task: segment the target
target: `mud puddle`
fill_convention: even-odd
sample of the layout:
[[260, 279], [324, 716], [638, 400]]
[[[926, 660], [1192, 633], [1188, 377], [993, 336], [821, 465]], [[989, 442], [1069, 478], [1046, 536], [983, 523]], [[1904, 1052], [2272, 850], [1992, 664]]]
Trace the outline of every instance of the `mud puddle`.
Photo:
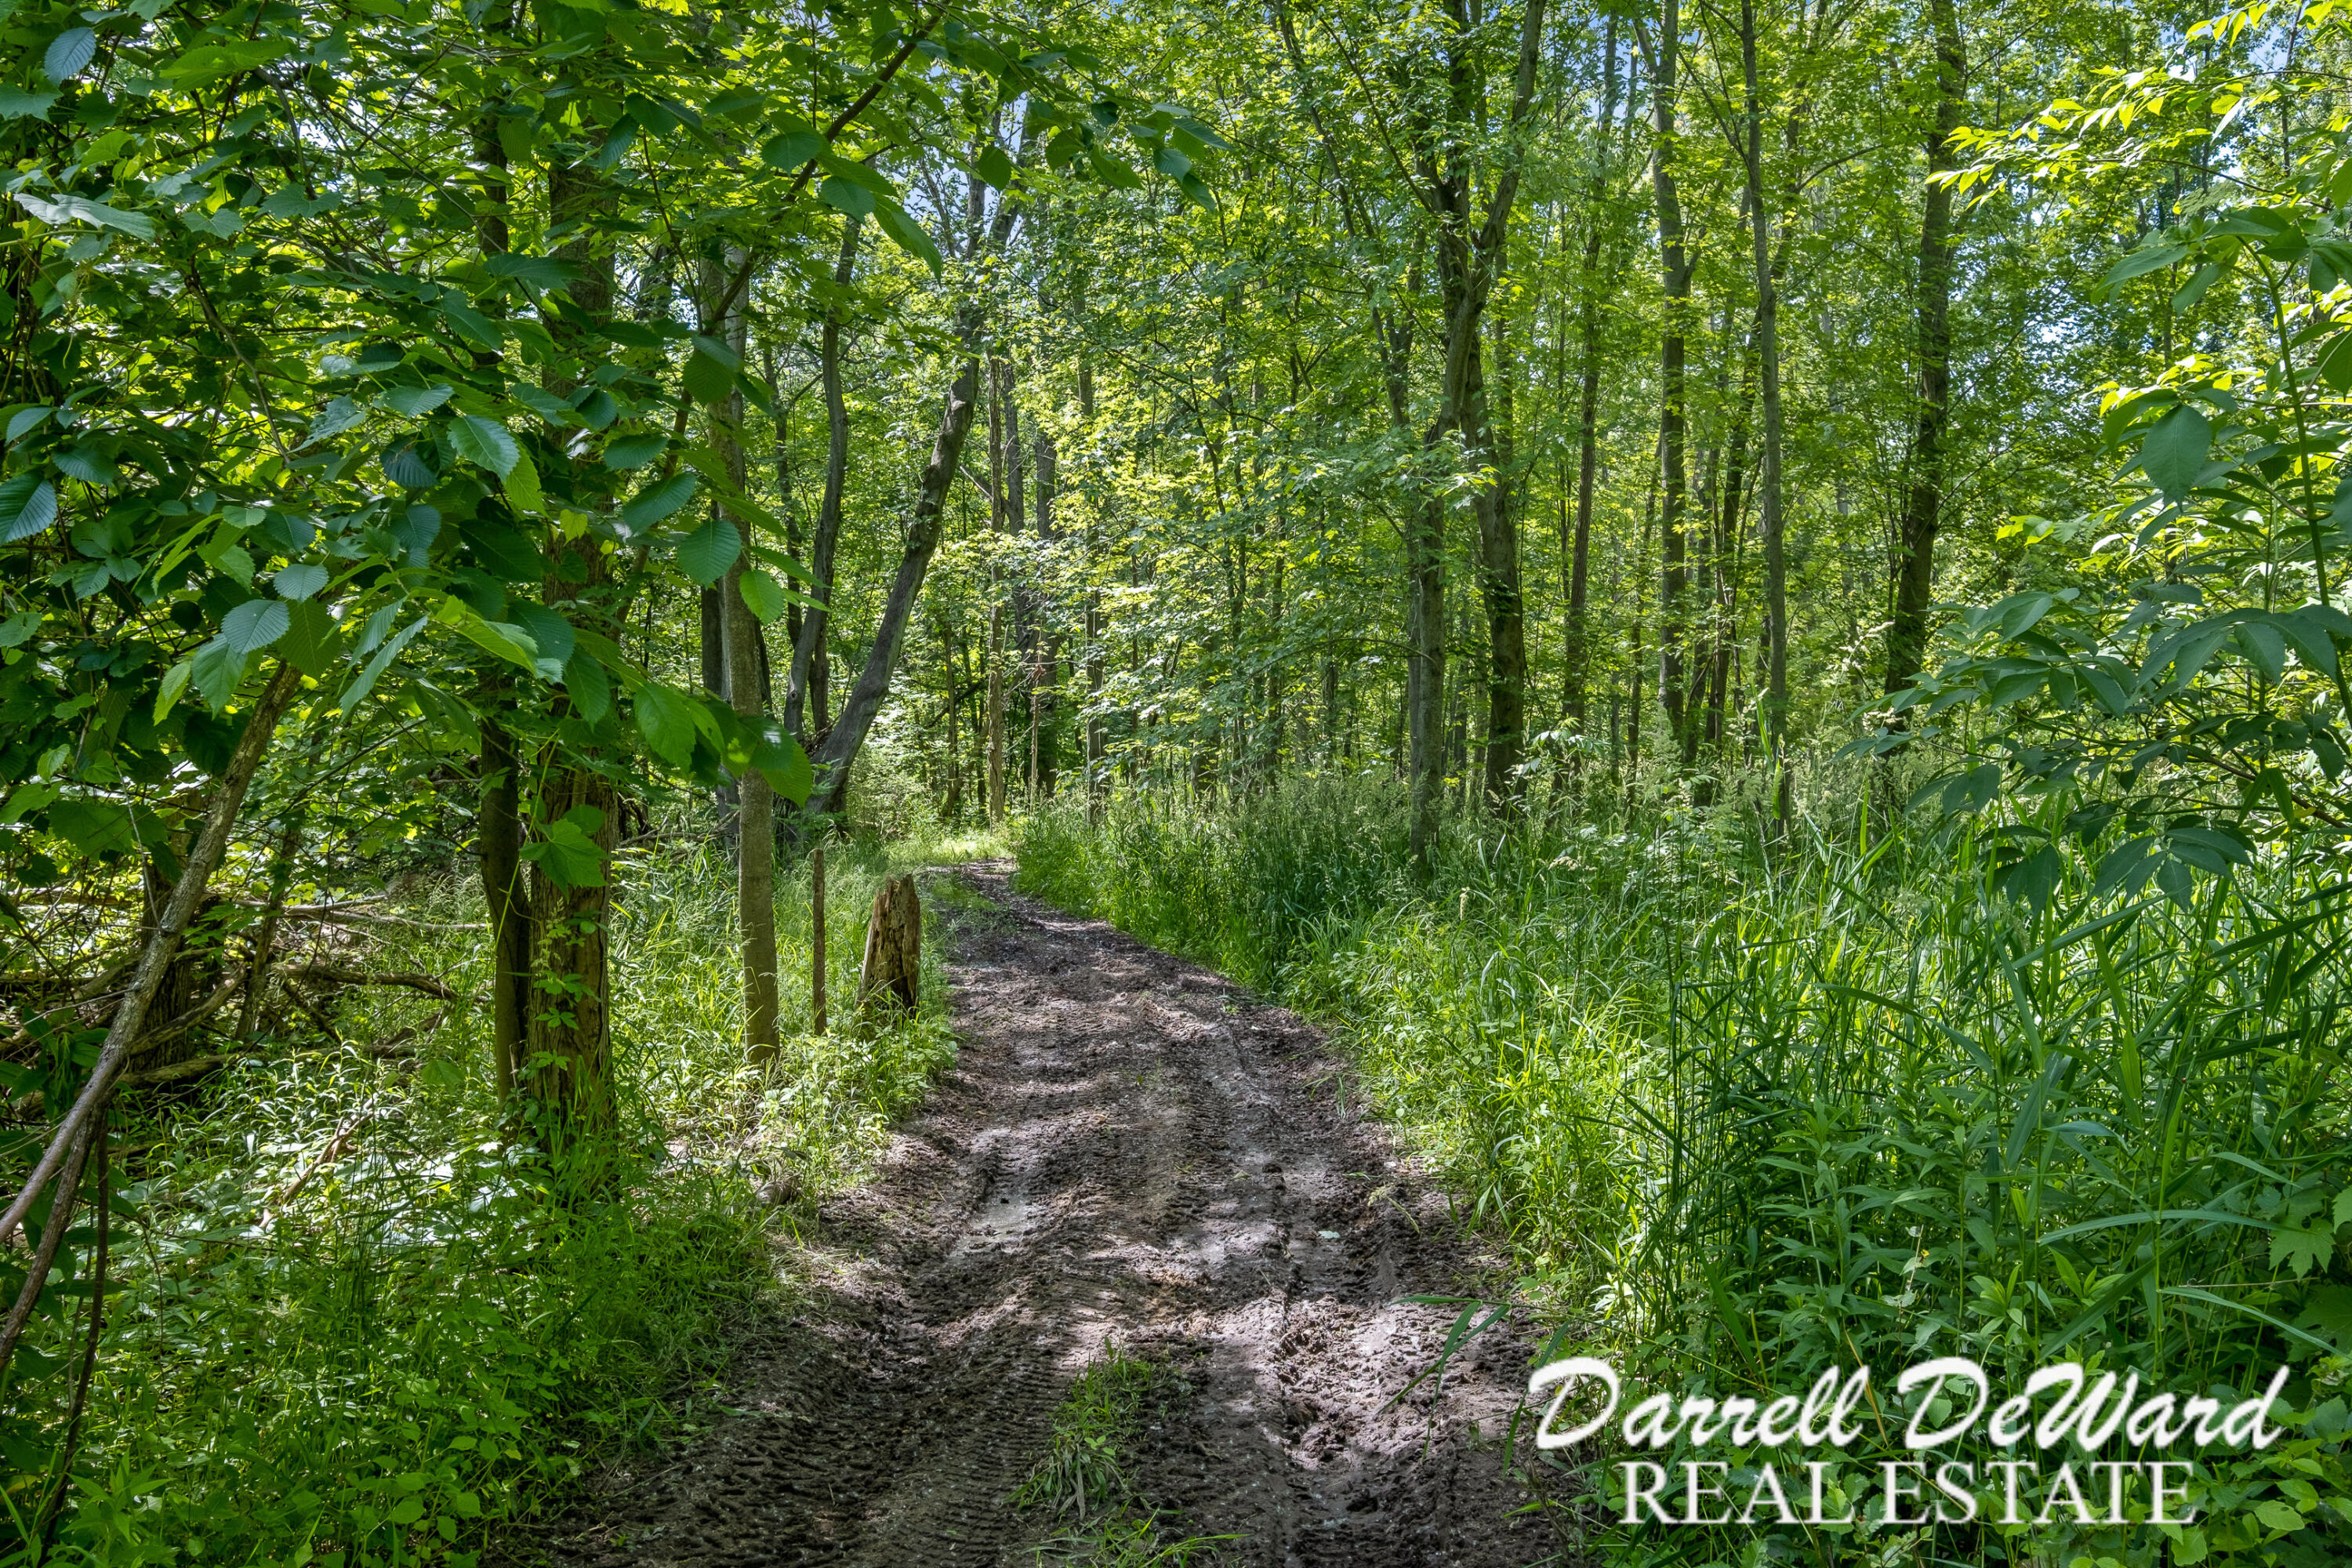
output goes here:
[[1444, 1197], [1399, 1164], [1381, 1133], [1343, 1105], [1339, 1063], [1314, 1029], [1213, 973], [1009, 892], [1003, 863], [955, 873], [985, 904], [940, 900], [961, 1047], [957, 1064], [897, 1139], [879, 1180], [823, 1210], [814, 1300], [750, 1341], [730, 1373], [723, 1404], [741, 1411], [641, 1468], [614, 1470], [543, 1549], [563, 1565], [1027, 1564], [1046, 1522], [1014, 1512], [1009, 1499], [1047, 1448], [1054, 1413], [1079, 1372], [1115, 1346], [1176, 1369], [1186, 1396], [1157, 1413], [1127, 1464], [1139, 1496], [1196, 1534], [1238, 1536], [1210, 1561], [1234, 1565], [1506, 1568], [1556, 1558], [1559, 1545], [1507, 1467], [1501, 1440], [1526, 1373], [1526, 1346], [1496, 1330], [1404, 1401], [1381, 1408], [1435, 1359], [1454, 1311], [1399, 1298], [1458, 1293], [1487, 1266], [1459, 1240]]

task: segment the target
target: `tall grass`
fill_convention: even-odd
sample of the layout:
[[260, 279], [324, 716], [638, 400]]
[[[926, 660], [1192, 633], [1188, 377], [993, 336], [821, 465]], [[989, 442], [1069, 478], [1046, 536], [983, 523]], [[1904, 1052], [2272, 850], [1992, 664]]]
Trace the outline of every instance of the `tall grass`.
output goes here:
[[[1354, 820], [1393, 821], [1394, 797], [1324, 784], [1249, 802], [1216, 818], [1134, 807], [1091, 836], [1067, 816], [1033, 821], [1020, 845], [1028, 886], [1087, 908], [1161, 913], [1139, 933], [1199, 932], [1184, 945], [1339, 1022], [1370, 1092], [1522, 1262], [1526, 1298], [1611, 1348], [1655, 1387], [1801, 1391], [1824, 1366], [1872, 1364], [1893, 1417], [1848, 1458], [1904, 1457], [1892, 1374], [1927, 1355], [1968, 1354], [2012, 1386], [2046, 1361], [2132, 1371], [2183, 1394], [2226, 1387], [2241, 1398], [2292, 1363], [2285, 1401], [2309, 1415], [2282, 1449], [2207, 1458], [2191, 1527], [2085, 1527], [2063, 1507], [2048, 1526], [1899, 1528], [1874, 1522], [1777, 1532], [1620, 1529], [1609, 1550], [1623, 1561], [1925, 1561], [2321, 1563], [2352, 1552], [2341, 1387], [2352, 1339], [2352, 1284], [2335, 1222], [2352, 1218], [2343, 1055], [2352, 914], [2319, 869], [2276, 864], [2170, 899], [2095, 896], [2079, 843], [2054, 888], [1999, 890], [2008, 830], [1995, 824], [1906, 822], [1865, 848], [1861, 833], [1819, 830], [1769, 854], [1729, 816], [1628, 836], [1574, 826], [1501, 834], [1458, 823], [1420, 885], [1396, 873], [1393, 839], [1347, 830]], [[1339, 862], [1290, 875], [1302, 847]], [[1761, 1456], [1734, 1458], [1733, 1497]], [[1257, 935], [1239, 910], [1289, 922]]]
[[[623, 1112], [617, 1149], [593, 1152], [603, 1181], [592, 1186], [500, 1138], [482, 1011], [384, 988], [349, 994], [333, 1047], [312, 1035], [275, 1044], [182, 1100], [127, 1101], [113, 1141], [119, 1190], [108, 1316], [76, 1490], [52, 1563], [472, 1563], [498, 1531], [542, 1517], [589, 1464], [698, 1425], [736, 1321], [792, 1284], [790, 1240], [818, 1195], [857, 1178], [952, 1049], [932, 956], [920, 1016], [887, 1026], [856, 1021], [852, 1004], [866, 909], [883, 874], [943, 847], [835, 849], [827, 892], [834, 1033], [807, 1034], [809, 930], [806, 870], [779, 879], [785, 1041], [772, 1074], [742, 1064], [731, 867], [721, 850], [675, 846], [629, 855], [617, 882], [615, 1059]], [[386, 928], [354, 956], [369, 970], [431, 973], [469, 997], [488, 982], [478, 932], [443, 928], [479, 921], [479, 898], [467, 882], [425, 879], [396, 901], [397, 913], [430, 925]], [[29, 1511], [47, 1455], [31, 1445], [10, 1454], [10, 1508]], [[361, 1049], [404, 1030], [423, 1032], [413, 1059], [382, 1063]], [[78, 1354], [70, 1325], [57, 1325], [34, 1353]], [[13, 1431], [37, 1430], [41, 1413], [18, 1408]]]

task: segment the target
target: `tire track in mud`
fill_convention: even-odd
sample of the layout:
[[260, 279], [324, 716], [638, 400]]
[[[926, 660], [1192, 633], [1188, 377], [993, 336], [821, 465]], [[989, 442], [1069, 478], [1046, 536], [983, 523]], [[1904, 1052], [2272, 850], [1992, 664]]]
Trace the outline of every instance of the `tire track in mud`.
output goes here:
[[1434, 1359], [1453, 1313], [1397, 1298], [1456, 1292], [1480, 1267], [1450, 1224], [1446, 1201], [1396, 1160], [1382, 1134], [1339, 1104], [1339, 1064], [1315, 1030], [1215, 974], [1008, 892], [1006, 864], [986, 863], [954, 873], [990, 907], [938, 903], [961, 1044], [957, 1063], [896, 1140], [877, 1182], [824, 1205], [814, 1250], [814, 1296], [798, 1315], [758, 1331], [734, 1361], [724, 1403], [741, 1410], [650, 1466], [606, 1472], [583, 1507], [543, 1543], [566, 1568], [813, 1563], [860, 1568], [1027, 1563], [1043, 1524], [1013, 1514], [1009, 1495], [1047, 1448], [1053, 1415], [1076, 1374], [1114, 1342], [1177, 1368], [1190, 1391], [1145, 1434], [1128, 1468], [1143, 1499], [1201, 1534], [1239, 1534], [1217, 1561], [1262, 1568], [1375, 1565], [1507, 1568], [1554, 1556], [1559, 1542], [1517, 1510], [1530, 1497], [1507, 1473], [1500, 1443], [1526, 1364], [1524, 1342], [1491, 1333], [1406, 1401], [1380, 1408]]

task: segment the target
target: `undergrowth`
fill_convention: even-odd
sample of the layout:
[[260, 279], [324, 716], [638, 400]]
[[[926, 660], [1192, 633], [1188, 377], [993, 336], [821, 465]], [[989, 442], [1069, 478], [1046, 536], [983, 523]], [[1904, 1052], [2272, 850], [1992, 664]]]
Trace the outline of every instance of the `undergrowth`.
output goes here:
[[[1382, 784], [1303, 782], [1208, 813], [1162, 800], [1118, 804], [1096, 832], [1071, 812], [1040, 814], [1020, 834], [1022, 887], [1214, 963], [1335, 1023], [1373, 1100], [1520, 1261], [1519, 1300], [1619, 1363], [1631, 1389], [1800, 1394], [1824, 1367], [1871, 1364], [1887, 1408], [1846, 1463], [1905, 1457], [1893, 1374], [1930, 1355], [1969, 1355], [2008, 1388], [2047, 1362], [2137, 1373], [2154, 1388], [2246, 1398], [2286, 1364], [2290, 1434], [2278, 1448], [2208, 1453], [2190, 1492], [2197, 1523], [2147, 1525], [2145, 1490], [2129, 1497], [2126, 1523], [1891, 1525], [1852, 1468], [1829, 1490], [1832, 1518], [1852, 1494], [1862, 1517], [1845, 1527], [1615, 1530], [1606, 1550], [1619, 1563], [1807, 1562], [2313, 1564], [2352, 1554], [2343, 1384], [2352, 1344], [2352, 1279], [2338, 1222], [2352, 1221], [2343, 1017], [2352, 999], [2352, 911], [2329, 865], [2273, 863], [2136, 897], [2093, 887], [2097, 846], [2053, 818], [2022, 824], [2063, 847], [2054, 880], [2016, 880], [2011, 823], [1920, 816], [1874, 829], [1860, 804], [1818, 788], [1791, 840], [1767, 842], [1738, 806], [1642, 823], [1451, 824], [1422, 881], [1404, 871], [1402, 798]], [[1767, 1452], [1716, 1447], [1654, 1457], [1727, 1458], [1735, 1509]], [[1614, 1473], [1595, 1463], [1584, 1477], [1615, 1519]]]
[[[789, 1237], [819, 1195], [859, 1179], [904, 1111], [953, 1053], [934, 958], [927, 948], [923, 1009], [902, 1023], [856, 1019], [853, 999], [867, 907], [886, 871], [971, 851], [960, 844], [833, 851], [826, 923], [834, 1033], [810, 1035], [806, 871], [778, 880], [785, 1041], [765, 1079], [742, 1064], [730, 858], [712, 846], [625, 852], [615, 918], [615, 1065], [622, 1115], [616, 1147], [589, 1150], [598, 1180], [503, 1141], [488, 1071], [478, 892], [455, 874], [408, 879], [360, 942], [334, 940], [337, 959], [440, 977], [461, 999], [450, 1006], [395, 987], [351, 990], [331, 1023], [336, 1037], [268, 1041], [192, 1091], [124, 1098], [112, 1133], [116, 1204], [107, 1317], [70, 1510], [50, 1563], [375, 1565], [473, 1563], [501, 1531], [543, 1518], [590, 1465], [693, 1427], [698, 1391], [725, 1359], [732, 1325], [762, 1300], [791, 1290]], [[10, 1452], [8, 1505], [21, 1520], [45, 1480], [42, 1451]], [[406, 1031], [415, 1054], [386, 1062], [364, 1050]], [[79, 1352], [54, 1332], [18, 1352], [52, 1359]], [[44, 1413], [19, 1406], [12, 1430], [37, 1429]]]

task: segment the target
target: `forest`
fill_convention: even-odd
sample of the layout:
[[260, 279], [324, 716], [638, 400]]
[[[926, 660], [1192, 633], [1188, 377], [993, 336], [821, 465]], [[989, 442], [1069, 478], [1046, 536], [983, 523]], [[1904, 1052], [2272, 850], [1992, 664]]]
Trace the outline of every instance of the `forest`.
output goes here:
[[[0, 286], [0, 1563], [363, 1564], [788, 1561], [854, 1563], [2312, 1565], [2352, 1553], [2352, 9], [2132, 0], [2, 0]], [[689, 1551], [629, 1511], [763, 1421], [840, 1509], [835, 1444], [895, 1441], [887, 1469], [937, 1458], [883, 1374], [808, 1384], [843, 1322], [901, 1383], [966, 1356], [941, 1291], [980, 1234], [1064, 1340], [1011, 1382], [1001, 1449], [967, 1465], [977, 1558], [912, 1501], [772, 1518]], [[2053, 1364], [2232, 1404], [2273, 1388], [2273, 1443], [2179, 1445], [2187, 1490], [1906, 1515], [1877, 1467], [1906, 1458], [1900, 1368], [1965, 1356], [2002, 1388]], [[1884, 1403], [1801, 1521], [1666, 1524], [1625, 1496], [1624, 1444], [1538, 1445], [1541, 1403], [1448, 1414], [1563, 1354], [1603, 1356], [1645, 1388], [1765, 1396], [1864, 1363]], [[1263, 1289], [1403, 1335], [1376, 1392], [1275, 1394], [1300, 1337], [1187, 1331], [1151, 1280], [1237, 1313]], [[1163, 1449], [1219, 1403], [1267, 1410], [1296, 1518], [1181, 1491]], [[1053, 1149], [1220, 1136], [1136, 1165], [1156, 1185], [1111, 1225]], [[1102, 1070], [1087, 1131], [1038, 1137], [1027, 1188], [987, 1149], [1051, 1085]], [[1201, 1237], [1234, 1215], [1267, 1217], [1291, 1284], [1245, 1283]], [[1045, 1283], [1150, 1223], [1161, 1250], [1090, 1299]], [[1772, 1449], [1689, 1431], [1654, 1458], [1716, 1459], [1736, 1505]], [[1025, 1221], [956, 1218], [928, 1159]], [[2007, 1445], [1978, 1430], [1964, 1492], [1997, 1499]], [[2110, 1424], [2107, 1461], [2168, 1457]]]

